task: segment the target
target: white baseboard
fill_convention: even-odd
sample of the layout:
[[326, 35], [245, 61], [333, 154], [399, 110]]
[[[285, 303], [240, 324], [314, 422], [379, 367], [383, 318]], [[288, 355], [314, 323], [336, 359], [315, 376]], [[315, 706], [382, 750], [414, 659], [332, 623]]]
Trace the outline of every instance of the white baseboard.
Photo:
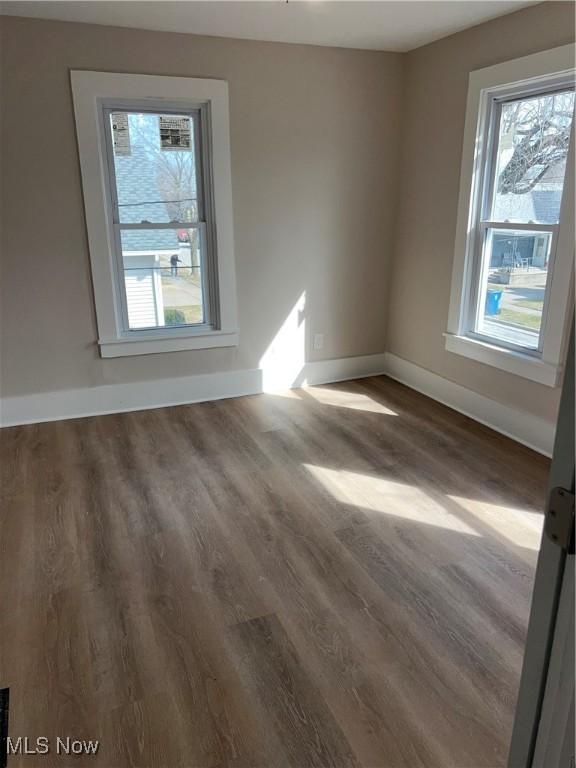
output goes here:
[[131, 383], [101, 385], [96, 387], [4, 398], [0, 402], [0, 423], [2, 427], [148, 409], [228, 398], [305, 385], [321, 384], [381, 374], [385, 374], [438, 401], [547, 456], [552, 454], [555, 426], [551, 423], [497, 402], [389, 353], [378, 354], [306, 363], [298, 375], [279, 382], [275, 376], [275, 388], [266, 387], [262, 369], [251, 369]]
[[[3, 398], [0, 402], [0, 426], [3, 427], [140, 410], [214, 400], [259, 393], [272, 390], [264, 385], [263, 371], [259, 368], [139, 382], [101, 385], [95, 387]], [[385, 354], [380, 354], [306, 363], [297, 376], [281, 381], [276, 377], [276, 389], [285, 389], [306, 384], [322, 384], [384, 373]]]
[[258, 391], [260, 379], [258, 370], [245, 370], [138, 382], [101, 385], [93, 387], [3, 398], [0, 408], [0, 423], [2, 427], [122, 412], [134, 411], [249, 394]]
[[555, 424], [497, 402], [394, 355], [386, 352], [385, 359], [385, 367], [387, 375], [417, 391], [521, 443], [546, 456], [552, 456], [555, 432]]

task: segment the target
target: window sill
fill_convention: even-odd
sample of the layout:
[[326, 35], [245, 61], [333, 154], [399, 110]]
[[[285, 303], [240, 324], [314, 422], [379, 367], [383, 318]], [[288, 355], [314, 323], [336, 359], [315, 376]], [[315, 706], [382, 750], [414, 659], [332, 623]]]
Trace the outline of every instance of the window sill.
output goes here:
[[180, 336], [156, 338], [147, 337], [143, 338], [100, 340], [99, 344], [101, 357], [108, 358], [143, 355], [201, 349], [205, 349], [238, 346], [239, 332], [212, 331], [208, 333]]
[[550, 387], [558, 387], [562, 370], [560, 366], [556, 366], [526, 354], [506, 349], [467, 337], [448, 333], [444, 333], [446, 350], [469, 358]]

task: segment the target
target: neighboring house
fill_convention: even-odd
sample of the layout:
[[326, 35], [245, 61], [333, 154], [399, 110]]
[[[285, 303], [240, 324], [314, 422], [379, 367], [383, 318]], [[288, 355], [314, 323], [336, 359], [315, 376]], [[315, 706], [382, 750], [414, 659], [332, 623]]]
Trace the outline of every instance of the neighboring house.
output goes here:
[[130, 329], [146, 328], [165, 325], [163, 294], [161, 282], [161, 274], [159, 257], [152, 254], [135, 254], [124, 257], [125, 267], [125, 282]]
[[[522, 221], [529, 221], [545, 223], [555, 223], [558, 219], [560, 209], [566, 161], [564, 161], [551, 166], [531, 191], [521, 194], [497, 194], [494, 218], [499, 220]], [[494, 234], [490, 263], [491, 268], [527, 266], [543, 268], [547, 268], [548, 250], [548, 237], [529, 232], [523, 233]]]

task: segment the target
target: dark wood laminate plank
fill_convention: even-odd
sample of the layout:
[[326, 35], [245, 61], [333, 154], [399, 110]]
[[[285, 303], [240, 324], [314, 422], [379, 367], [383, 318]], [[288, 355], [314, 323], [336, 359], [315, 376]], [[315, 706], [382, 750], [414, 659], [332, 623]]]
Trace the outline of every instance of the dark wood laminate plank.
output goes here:
[[[417, 570], [382, 539], [376, 537], [370, 526], [357, 526], [341, 530], [337, 535], [355, 555], [382, 590], [391, 595], [396, 602], [405, 605], [407, 611], [416, 613], [429, 642], [432, 638], [436, 641], [438, 651], [443, 650], [458, 666], [466, 668], [478, 686], [484, 688], [490, 706], [494, 708], [500, 718], [506, 713], [515, 694], [515, 677], [513, 669], [505, 664], [500, 652], [496, 653], [490, 641], [490, 634], [483, 627], [482, 616], [472, 616], [468, 606], [457, 598], [445, 579], [435, 578], [433, 573]], [[444, 598], [439, 602], [434, 597], [441, 590]]]
[[298, 654], [275, 616], [271, 615], [251, 620], [237, 625], [228, 631], [228, 639], [238, 662], [240, 674], [249, 693], [251, 705], [257, 711], [266, 731], [272, 733], [282, 749], [275, 764], [291, 766], [305, 765], [323, 768], [327, 766], [353, 768], [358, 763], [339, 727], [313, 683], [303, 669]]

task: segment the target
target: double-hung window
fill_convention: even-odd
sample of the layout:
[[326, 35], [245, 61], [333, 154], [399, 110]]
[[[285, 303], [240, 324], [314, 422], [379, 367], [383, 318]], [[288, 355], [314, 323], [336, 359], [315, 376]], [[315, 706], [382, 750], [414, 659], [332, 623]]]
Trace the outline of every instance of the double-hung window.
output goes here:
[[574, 251], [573, 235], [574, 93], [573, 45], [471, 73], [461, 181], [460, 204], [447, 343], [447, 349], [552, 386], [557, 385], [573, 297], [571, 292]]
[[232, 222], [227, 84], [219, 81], [73, 71], [72, 79], [101, 355], [105, 357], [233, 345], [237, 343]]

